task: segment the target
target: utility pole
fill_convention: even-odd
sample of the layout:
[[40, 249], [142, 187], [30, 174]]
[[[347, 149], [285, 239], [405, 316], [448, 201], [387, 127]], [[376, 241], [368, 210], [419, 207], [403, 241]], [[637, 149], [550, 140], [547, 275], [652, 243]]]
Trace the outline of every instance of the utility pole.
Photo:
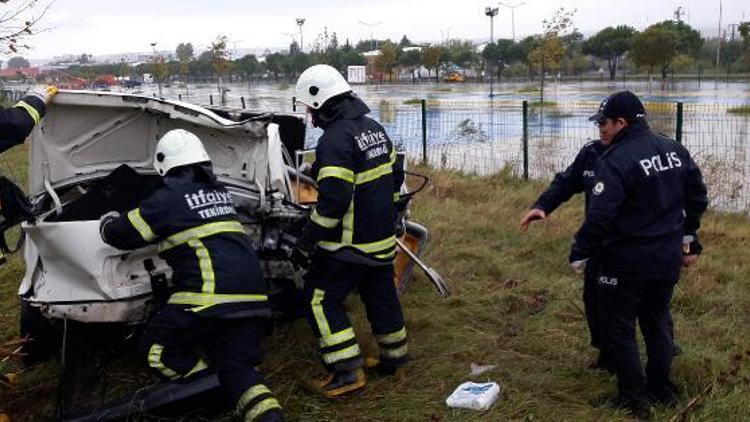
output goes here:
[[720, 56], [722, 32], [722, 19], [723, 7], [722, 0], [719, 0], [719, 13], [718, 34], [716, 58], [716, 75], [719, 76], [720, 64]]
[[734, 42], [735, 38], [736, 31], [739, 26], [739, 24], [737, 23], [731, 23], [733, 24], [728, 24], [727, 27], [731, 29], [731, 36], [730, 40]]
[[375, 50], [377, 47], [374, 37], [373, 32], [373, 28], [383, 23], [382, 21], [377, 22], [373, 23], [368, 23], [363, 21], [359, 21], [359, 23], [368, 27], [370, 31], [371, 50]]
[[[494, 42], [494, 17], [499, 13], [499, 8], [495, 7], [489, 7], [489, 6], [485, 8], [485, 15], [490, 18], [490, 44], [487, 46], [491, 46]], [[488, 66], [487, 66], [490, 73], [490, 98], [494, 97], [494, 73], [492, 64], [492, 60], [488, 60]]]
[[505, 7], [511, 9], [512, 27], [512, 36], [514, 41], [516, 40], [515, 25], [514, 13], [515, 9], [526, 4], [526, 2], [525, 1], [514, 4], [507, 4], [502, 2], [498, 2], [498, 4]]
[[303, 35], [303, 26], [306, 20], [303, 18], [296, 18], [296, 23], [299, 29], [300, 41], [300, 46], [299, 44], [300, 52], [304, 52]]
[[[157, 74], [157, 66], [159, 65], [158, 61], [159, 59], [156, 52], [155, 48], [157, 44], [157, 42], [153, 42], [149, 44], [152, 48], [153, 54], [154, 69], [154, 73], [153, 77], [157, 77], [156, 72]], [[160, 77], [157, 78], [158, 88], [158, 94], [159, 98], [163, 98], [162, 91], [162, 82]]]

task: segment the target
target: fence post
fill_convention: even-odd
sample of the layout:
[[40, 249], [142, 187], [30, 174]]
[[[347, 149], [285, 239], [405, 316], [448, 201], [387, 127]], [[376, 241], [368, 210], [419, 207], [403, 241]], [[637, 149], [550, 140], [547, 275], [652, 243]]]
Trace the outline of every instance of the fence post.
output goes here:
[[182, 94], [178, 94], [178, 100], [181, 101], [182, 101]]
[[421, 103], [421, 107], [422, 129], [422, 146], [423, 164], [427, 165], [428, 162], [427, 157], [427, 129], [426, 106], [426, 100], [422, 98]]
[[213, 98], [212, 94], [209, 94], [209, 101], [210, 105], [213, 105]]
[[241, 96], [241, 101], [242, 109], [245, 109], [246, 107], [245, 99], [244, 96]]
[[523, 149], [523, 176], [524, 180], [528, 180], [529, 176], [529, 166], [528, 143], [528, 101], [524, 99], [522, 108], [523, 110], [523, 135], [522, 139]]
[[678, 143], [682, 144], [683, 132], [683, 102], [677, 102], [676, 115], [676, 131], [675, 138]]
[[292, 99], [292, 111], [294, 112], [298, 111], [296, 109], [296, 97], [293, 96]]

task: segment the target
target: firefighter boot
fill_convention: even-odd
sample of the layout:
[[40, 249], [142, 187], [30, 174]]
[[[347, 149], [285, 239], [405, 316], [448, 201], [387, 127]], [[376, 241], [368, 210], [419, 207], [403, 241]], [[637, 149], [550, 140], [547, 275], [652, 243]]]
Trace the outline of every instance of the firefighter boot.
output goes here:
[[363, 368], [359, 367], [351, 370], [333, 372], [326, 375], [323, 379], [319, 381], [317, 386], [322, 392], [325, 397], [330, 398], [335, 398], [350, 392], [363, 388], [366, 384], [366, 380]]

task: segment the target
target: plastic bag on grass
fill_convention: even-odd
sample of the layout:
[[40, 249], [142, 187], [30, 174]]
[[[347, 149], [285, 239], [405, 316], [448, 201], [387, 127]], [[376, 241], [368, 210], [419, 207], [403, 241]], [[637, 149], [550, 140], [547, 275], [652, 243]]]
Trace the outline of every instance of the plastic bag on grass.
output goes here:
[[490, 408], [498, 398], [500, 393], [500, 387], [496, 382], [484, 383], [465, 382], [459, 386], [446, 400], [446, 404], [450, 407], [477, 410], [486, 410]]

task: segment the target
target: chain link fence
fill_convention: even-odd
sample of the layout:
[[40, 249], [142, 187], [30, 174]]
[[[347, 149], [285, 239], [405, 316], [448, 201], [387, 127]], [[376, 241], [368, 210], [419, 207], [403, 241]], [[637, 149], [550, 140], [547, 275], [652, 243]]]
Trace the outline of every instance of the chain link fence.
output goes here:
[[[493, 174], [507, 168], [512, 174], [526, 178], [548, 180], [571, 163], [582, 146], [587, 142], [598, 139], [598, 130], [587, 118], [596, 111], [599, 103], [590, 101], [533, 103], [517, 101], [463, 101], [410, 99], [381, 101], [365, 100], [373, 109], [373, 116], [383, 124], [392, 139], [404, 149], [412, 160], [427, 162], [434, 167], [450, 169], [481, 175]], [[750, 209], [750, 107], [724, 104], [688, 104], [669, 102], [647, 102], [645, 106], [652, 129], [679, 141], [687, 147], [703, 171], [713, 208], [725, 211], [746, 212]]]

